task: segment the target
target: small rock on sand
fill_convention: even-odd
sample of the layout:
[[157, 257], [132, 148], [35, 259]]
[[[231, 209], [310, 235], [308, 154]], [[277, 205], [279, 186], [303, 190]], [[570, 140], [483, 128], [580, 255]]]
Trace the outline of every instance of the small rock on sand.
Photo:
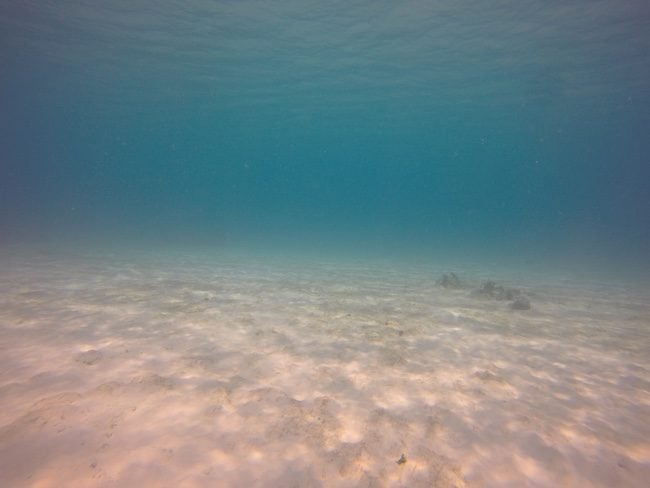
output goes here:
[[96, 350], [92, 349], [79, 354], [75, 357], [75, 361], [88, 365], [92, 365], [96, 363], [101, 360], [103, 356], [102, 353]]
[[527, 297], [523, 296], [517, 296], [514, 300], [510, 305], [510, 307], [514, 310], [528, 310], [531, 308], [531, 304], [529, 299]]
[[451, 272], [449, 273], [445, 273], [437, 282], [437, 284], [447, 289], [459, 289], [463, 287], [462, 283], [458, 276], [455, 273]]

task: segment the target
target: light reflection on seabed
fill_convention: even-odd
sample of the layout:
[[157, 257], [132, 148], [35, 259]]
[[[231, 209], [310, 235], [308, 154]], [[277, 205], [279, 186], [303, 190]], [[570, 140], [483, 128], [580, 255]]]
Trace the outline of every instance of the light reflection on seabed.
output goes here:
[[650, 476], [650, 341], [648, 296], [637, 289], [523, 283], [534, 305], [530, 311], [513, 311], [501, 302], [482, 299], [465, 289], [451, 290], [436, 286], [437, 272], [339, 266], [279, 266], [210, 262], [65, 258], [15, 255], [4, 261], [0, 276], [0, 486], [406, 486], [644, 486]]

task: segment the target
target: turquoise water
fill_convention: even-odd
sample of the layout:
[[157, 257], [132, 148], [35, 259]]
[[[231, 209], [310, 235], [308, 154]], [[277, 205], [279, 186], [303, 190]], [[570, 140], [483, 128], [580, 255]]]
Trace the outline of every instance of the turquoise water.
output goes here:
[[650, 6], [649, 0], [337, 1], [289, 0], [0, 0], [0, 487], [134, 486], [265, 487], [647, 487], [650, 476]]
[[2, 242], [98, 241], [217, 246], [389, 251], [396, 254], [450, 252], [519, 256], [589, 256], [644, 263], [650, 250], [650, 137], [650, 8], [646, 1], [438, 1], [434, 2], [196, 1], [4, 1], [0, 7], [0, 126], [3, 151], [0, 169], [0, 221]]

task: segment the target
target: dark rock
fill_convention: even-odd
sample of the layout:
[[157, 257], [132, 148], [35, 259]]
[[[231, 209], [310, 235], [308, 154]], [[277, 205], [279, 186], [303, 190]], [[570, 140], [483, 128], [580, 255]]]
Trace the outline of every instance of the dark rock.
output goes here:
[[521, 296], [517, 296], [514, 300], [510, 305], [510, 307], [514, 310], [528, 310], [532, 307], [530, 301], [527, 297], [519, 295]]
[[437, 284], [445, 288], [450, 289], [458, 289], [463, 287], [462, 283], [458, 276], [455, 273], [451, 272], [449, 273], [445, 273], [437, 282]]
[[490, 280], [484, 283], [475, 293], [477, 295], [488, 298], [498, 300], [513, 300], [520, 295], [520, 291], [518, 289], [505, 287]]

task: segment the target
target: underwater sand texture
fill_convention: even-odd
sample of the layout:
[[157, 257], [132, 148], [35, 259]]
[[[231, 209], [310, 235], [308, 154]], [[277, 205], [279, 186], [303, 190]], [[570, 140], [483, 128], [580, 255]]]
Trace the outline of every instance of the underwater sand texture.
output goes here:
[[[223, 259], [204, 260], [190, 256], [117, 258], [4, 253], [0, 270], [0, 486], [23, 487], [100, 486], [311, 487], [490, 487], [494, 486], [643, 487], [650, 478], [650, 311], [647, 290], [632, 286], [570, 281], [504, 281], [523, 290], [531, 300], [532, 310], [514, 311], [505, 302], [476, 298], [469, 289], [447, 290], [435, 284], [444, 267], [396, 267], [338, 263], [315, 265]], [[478, 284], [484, 277], [477, 270], [455, 269], [466, 281]]]

